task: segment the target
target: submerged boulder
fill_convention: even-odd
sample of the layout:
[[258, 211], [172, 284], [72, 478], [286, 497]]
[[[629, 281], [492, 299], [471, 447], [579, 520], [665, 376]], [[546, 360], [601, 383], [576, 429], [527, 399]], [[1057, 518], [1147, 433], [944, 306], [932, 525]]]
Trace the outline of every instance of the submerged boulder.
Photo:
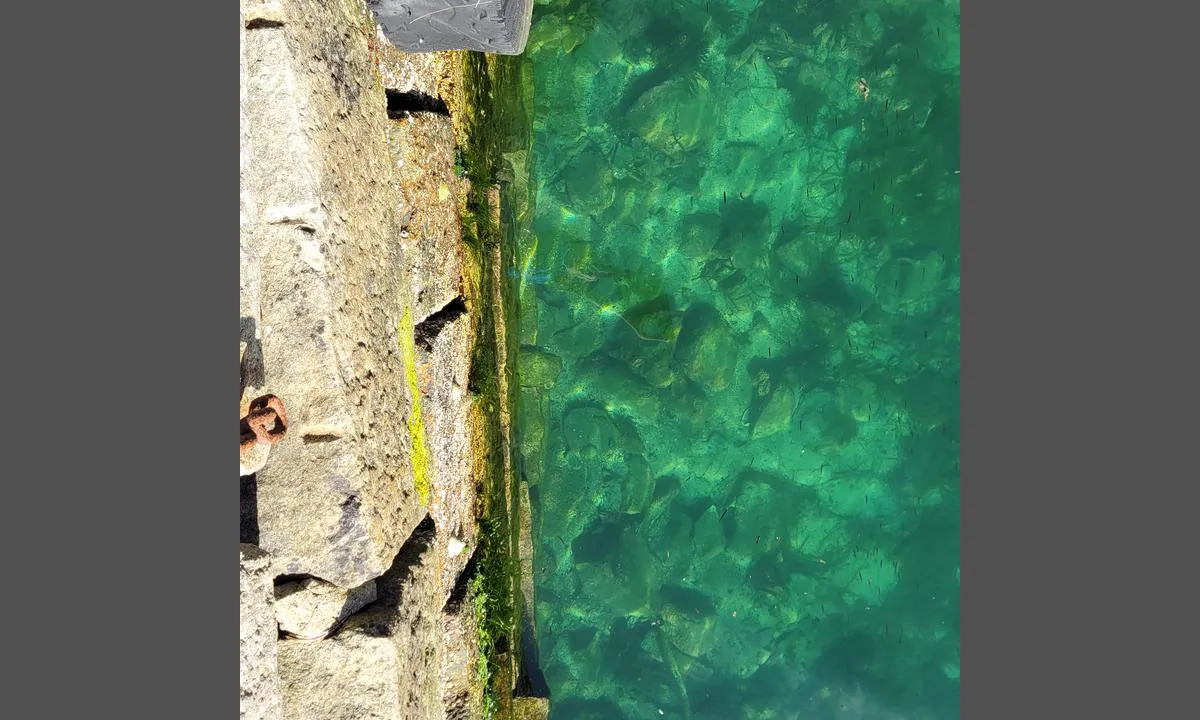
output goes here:
[[784, 431], [790, 428], [792, 415], [795, 405], [795, 395], [791, 387], [785, 384], [780, 384], [770, 390], [760, 411], [754, 420], [751, 431], [751, 439], [758, 439], [766, 438]]
[[711, 391], [724, 390], [731, 382], [737, 361], [735, 335], [721, 316], [712, 306], [697, 304], [688, 309], [684, 316], [676, 345], [675, 358], [683, 371], [689, 378]]
[[589, 146], [573, 157], [564, 167], [566, 195], [572, 209], [582, 214], [595, 214], [605, 210], [612, 205], [615, 195], [613, 170], [607, 158], [597, 146]]
[[718, 117], [717, 102], [708, 81], [699, 74], [690, 74], [670, 79], [650, 89], [639, 98], [631, 110], [630, 118], [636, 132], [657, 150], [673, 156], [681, 156], [708, 141], [717, 125]]
[[525, 345], [520, 348], [519, 366], [521, 386], [543, 389], [549, 389], [553, 387], [562, 371], [563, 365], [561, 358], [538, 347]]
[[679, 249], [684, 256], [691, 258], [701, 258], [706, 256], [714, 247], [719, 237], [721, 217], [713, 213], [694, 213], [684, 218], [680, 226]]

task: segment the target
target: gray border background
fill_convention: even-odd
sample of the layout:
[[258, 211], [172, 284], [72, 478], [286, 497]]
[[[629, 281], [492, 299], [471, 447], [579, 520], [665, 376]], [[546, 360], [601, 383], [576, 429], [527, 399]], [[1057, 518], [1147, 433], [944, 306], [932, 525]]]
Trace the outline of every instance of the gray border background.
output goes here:
[[1019, 2], [963, 4], [962, 121], [962, 374], [963, 716], [969, 718], [1183, 718], [1195, 712], [1195, 592], [1197, 553], [1195, 505], [1184, 497], [1196, 495], [1197, 398], [1196, 309], [1194, 191], [1194, 117], [1179, 81], [1195, 67], [1194, 24], [1161, 12], [1166, 3], [1144, 5]]
[[83, 3], [13, 5], [4, 14], [4, 225], [3, 261], [5, 452], [3, 497], [5, 653], [8, 661], [3, 715], [16, 718], [233, 718], [238, 716], [238, 487], [232, 475], [232, 390], [238, 295], [238, 10], [231, 2], [180, 4]]
[[[963, 82], [963, 375], [964, 716], [972, 718], [1176, 718], [1194, 709], [1196, 520], [1196, 322], [1195, 205], [1192, 23], [1144, 7], [1026, 2], [965, 3]], [[237, 298], [237, 38], [232, 4], [83, 5], [59, 15], [59, 5], [14, 5], [7, 12], [4, 160], [7, 226], [4, 259], [6, 455], [4, 502], [6, 653], [19, 666], [4, 685], [15, 717], [224, 718], [237, 713], [237, 488], [232, 477], [231, 387]]]

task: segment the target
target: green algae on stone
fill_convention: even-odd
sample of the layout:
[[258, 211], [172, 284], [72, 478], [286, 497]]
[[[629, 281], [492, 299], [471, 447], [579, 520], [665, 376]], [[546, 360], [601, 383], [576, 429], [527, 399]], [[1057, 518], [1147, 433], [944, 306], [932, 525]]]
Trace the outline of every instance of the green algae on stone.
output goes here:
[[558, 377], [562, 371], [562, 360], [558, 356], [538, 347], [526, 345], [521, 347], [518, 359], [521, 385], [525, 387], [537, 388], [545, 390], [553, 388]]
[[410, 410], [407, 421], [411, 450], [414, 486], [422, 506], [427, 506], [429, 501], [431, 464], [421, 407], [421, 394], [418, 381], [412, 311], [406, 305], [400, 327], [397, 330], [400, 352], [410, 399]]

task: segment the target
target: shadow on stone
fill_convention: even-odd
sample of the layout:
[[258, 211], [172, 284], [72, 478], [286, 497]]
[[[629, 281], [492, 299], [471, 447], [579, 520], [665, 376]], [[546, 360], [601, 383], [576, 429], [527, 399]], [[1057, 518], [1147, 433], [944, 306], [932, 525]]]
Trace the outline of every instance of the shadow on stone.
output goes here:
[[259, 541], [257, 486], [256, 475], [252, 474], [240, 477], [240, 542], [246, 544], [257, 545]]
[[469, 586], [471, 581], [478, 571], [479, 559], [479, 546], [476, 545], [467, 563], [456, 579], [455, 584], [443, 608], [443, 613], [447, 615], [457, 615], [461, 609], [468, 593]]
[[514, 692], [514, 696], [543, 698], [550, 698], [550, 690], [548, 684], [540, 667], [535, 633], [529, 613], [522, 614], [521, 641], [522, 645], [521, 662]]
[[241, 361], [240, 376], [240, 390], [243, 394], [247, 387], [260, 388], [265, 387], [265, 370], [261, 342], [256, 336], [256, 322], [254, 318], [244, 316], [240, 318], [239, 341], [247, 346]]
[[436, 98], [420, 91], [401, 92], [393, 90], [386, 90], [387, 110], [388, 117], [393, 120], [404, 119], [409, 114], [426, 113], [449, 117], [450, 113], [446, 103], [440, 98]]
[[434, 341], [442, 331], [446, 327], [462, 316], [466, 314], [468, 309], [462, 296], [458, 296], [448, 303], [444, 307], [430, 315], [414, 327], [415, 342], [427, 352], [432, 352]]

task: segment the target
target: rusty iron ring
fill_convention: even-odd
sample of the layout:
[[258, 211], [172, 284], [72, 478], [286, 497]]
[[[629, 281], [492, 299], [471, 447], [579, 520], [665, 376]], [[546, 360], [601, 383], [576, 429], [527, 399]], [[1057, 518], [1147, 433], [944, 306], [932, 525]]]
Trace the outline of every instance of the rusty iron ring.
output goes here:
[[282, 440], [287, 433], [287, 415], [281, 400], [275, 395], [267, 394], [254, 399], [249, 406], [249, 412], [240, 422], [241, 449], [247, 449], [259, 442], [273, 445]]

